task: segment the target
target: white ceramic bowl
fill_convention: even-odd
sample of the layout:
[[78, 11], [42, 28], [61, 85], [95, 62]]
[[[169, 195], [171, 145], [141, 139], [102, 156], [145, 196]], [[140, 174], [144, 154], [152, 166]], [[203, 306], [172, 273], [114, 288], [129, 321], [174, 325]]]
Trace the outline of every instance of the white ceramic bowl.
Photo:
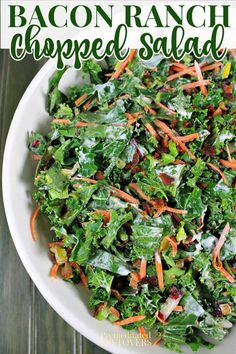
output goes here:
[[[58, 314], [74, 328], [87, 338], [110, 352], [117, 354], [138, 354], [151, 353], [168, 354], [172, 353], [160, 347], [153, 347], [147, 346], [138, 338], [136, 333], [131, 333], [111, 324], [107, 321], [99, 321], [93, 318], [88, 309], [87, 304], [89, 292], [81, 286], [74, 286], [59, 279], [50, 279], [49, 274], [51, 263], [48, 256], [47, 244], [49, 229], [45, 216], [40, 216], [38, 221], [40, 238], [38, 242], [32, 241], [29, 225], [30, 216], [33, 208], [31, 194], [33, 185], [34, 165], [27, 149], [27, 134], [31, 131], [38, 131], [43, 132], [49, 128], [49, 119], [45, 109], [45, 101], [48, 85], [48, 81], [55, 69], [54, 61], [49, 61], [39, 72], [28, 87], [17, 108], [9, 132], [5, 149], [3, 165], [3, 196], [6, 214], [11, 234], [19, 255], [27, 271], [41, 293]], [[235, 330], [220, 344], [211, 351], [201, 349], [200, 354], [221, 354], [223, 350], [225, 354], [235, 353], [235, 338], [236, 332]], [[69, 76], [69, 81], [80, 79], [80, 72]]]

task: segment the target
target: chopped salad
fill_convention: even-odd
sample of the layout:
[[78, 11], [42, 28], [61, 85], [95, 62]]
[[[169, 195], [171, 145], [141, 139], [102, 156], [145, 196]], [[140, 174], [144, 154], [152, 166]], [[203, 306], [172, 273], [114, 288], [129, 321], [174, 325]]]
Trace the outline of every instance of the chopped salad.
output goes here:
[[60, 91], [59, 84], [65, 70], [56, 72], [50, 81], [47, 102], [48, 111], [51, 118], [51, 131], [45, 136], [33, 131], [29, 136], [29, 147], [37, 164], [34, 182], [33, 198], [39, 206], [33, 211], [30, 223], [33, 239], [37, 240], [36, 219], [39, 211], [47, 215], [54, 235], [48, 244], [52, 262], [51, 277], [59, 275], [68, 282], [75, 284], [81, 283], [90, 289], [89, 306], [97, 320], [106, 319], [129, 330], [137, 329], [144, 340], [150, 340], [154, 346], [160, 342], [165, 347], [180, 353], [184, 344], [196, 351], [203, 346], [209, 348], [213, 347], [212, 340], [222, 341], [236, 321], [236, 186], [236, 61], [231, 51], [222, 62], [214, 62], [209, 56], [198, 60], [192, 55], [186, 55], [183, 61], [178, 62], [158, 56], [147, 62], [141, 62], [135, 50], [131, 50], [127, 59], [121, 63], [112, 58], [107, 58], [103, 66], [91, 60], [84, 62], [82, 75], [89, 77], [89, 83], [70, 88], [67, 95]]

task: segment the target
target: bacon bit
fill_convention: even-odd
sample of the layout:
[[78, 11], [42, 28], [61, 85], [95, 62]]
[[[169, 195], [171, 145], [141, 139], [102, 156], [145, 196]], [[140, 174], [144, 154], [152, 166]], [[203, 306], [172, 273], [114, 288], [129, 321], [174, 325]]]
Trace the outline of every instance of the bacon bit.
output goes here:
[[157, 250], [155, 254], [155, 263], [156, 271], [157, 275], [158, 285], [161, 290], [164, 289], [164, 279], [163, 270], [160, 254], [159, 250]]
[[119, 65], [115, 72], [112, 74], [110, 79], [118, 79], [120, 76], [124, 71], [127, 66], [133, 59], [135, 55], [136, 51], [136, 49], [131, 49], [130, 53], [126, 59], [122, 62]]
[[114, 325], [118, 325], [121, 326], [126, 325], [140, 321], [146, 318], [146, 316], [144, 315], [137, 315], [139, 316], [134, 316], [124, 319], [120, 321], [113, 322]]
[[220, 168], [215, 165], [211, 163], [207, 163], [207, 166], [211, 168], [211, 169], [219, 174], [226, 185], [230, 184], [229, 183], [228, 180], [224, 174], [220, 169]]
[[182, 90], [187, 90], [192, 89], [203, 86], [206, 86], [210, 84], [210, 80], [200, 80], [202, 81], [198, 81], [182, 85]]
[[92, 101], [91, 97], [83, 106], [84, 111], [85, 110], [89, 110], [88, 109]]
[[97, 180], [101, 180], [105, 179], [104, 173], [103, 172], [99, 170], [99, 171], [96, 172], [95, 177]]
[[148, 130], [151, 135], [159, 141], [160, 140], [160, 136], [159, 135], [156, 131], [152, 126], [150, 123], [145, 123], [145, 126], [147, 130]]
[[216, 154], [216, 150], [213, 146], [209, 144], [205, 144], [202, 148], [201, 150], [203, 153], [204, 154], [207, 156], [215, 156]]
[[235, 281], [234, 277], [227, 272], [223, 267], [223, 265], [220, 258], [220, 252], [226, 240], [226, 237], [230, 230], [230, 225], [231, 224], [227, 223], [224, 228], [217, 243], [215, 248], [214, 249], [212, 255], [212, 264], [215, 269], [219, 271], [222, 275], [226, 277], [226, 278], [230, 283], [234, 283]]
[[176, 312], [182, 312], [184, 310], [183, 307], [184, 306], [178, 305], [177, 305], [174, 310]]
[[119, 291], [115, 289], [111, 289], [111, 294], [115, 297], [120, 301], [123, 302], [125, 300], [123, 296], [119, 293]]
[[236, 159], [232, 159], [231, 161], [221, 159], [219, 160], [222, 166], [233, 169], [234, 170], [236, 170]]
[[151, 202], [150, 198], [148, 198], [150, 197], [146, 195], [136, 183], [132, 182], [129, 185], [129, 187], [133, 190], [143, 199], [149, 202]]
[[165, 237], [166, 241], [167, 239], [172, 248], [172, 253], [173, 257], [175, 257], [177, 253], [177, 243], [175, 238], [174, 237], [170, 237], [169, 236]]
[[120, 318], [120, 313], [115, 307], [111, 306], [109, 309], [109, 312], [113, 315], [118, 318]]
[[83, 268], [80, 268], [80, 272], [79, 273], [82, 284], [86, 287], [88, 287], [88, 283], [87, 278], [85, 274], [82, 269]]
[[147, 261], [146, 259], [142, 258], [141, 261], [140, 268], [140, 272], [139, 276], [140, 280], [144, 279], [146, 277]]
[[74, 268], [76, 269], [79, 268], [79, 265], [74, 261], [75, 262], [70, 262], [70, 263], [73, 269]]
[[[201, 81], [205, 81], [203, 80], [203, 76], [201, 70], [201, 69], [197, 61], [196, 62], [196, 59], [194, 63], [197, 76], [198, 80]], [[206, 96], [208, 92], [207, 91], [206, 87], [203, 85], [201, 85], [200, 88], [203, 95]]]
[[50, 277], [55, 278], [57, 277], [58, 267], [59, 269], [59, 264], [55, 262], [51, 268], [50, 273]]
[[140, 278], [140, 274], [136, 272], [131, 272], [130, 275], [131, 277], [129, 286], [133, 288], [133, 289], [137, 289], [139, 281], [141, 280]]
[[64, 242], [62, 241], [57, 241], [59, 242], [54, 242], [48, 243], [48, 247], [50, 248], [57, 247], [63, 247], [64, 246]]
[[88, 122], [77, 121], [75, 125], [77, 127], [86, 127], [93, 126], [97, 126], [97, 124], [96, 123]]
[[162, 338], [162, 336], [158, 337], [153, 343], [152, 341], [152, 346], [156, 346], [157, 345], [161, 342]]
[[144, 327], [143, 326], [139, 326], [138, 329], [139, 333], [144, 340], [147, 340], [148, 339], [148, 335]]
[[35, 227], [35, 221], [37, 217], [40, 210], [39, 207], [37, 207], [33, 210], [30, 220], [30, 228], [32, 237], [34, 241], [37, 241], [38, 237], [37, 238], [37, 233]]
[[185, 144], [178, 140], [170, 128], [163, 122], [159, 120], [156, 120], [155, 123], [159, 129], [160, 129], [170, 137], [176, 144], [180, 146], [182, 150], [188, 153], [190, 157], [194, 160], [196, 160], [196, 158], [192, 153], [185, 145]]
[[61, 118], [59, 119], [54, 119], [53, 118], [52, 123], [57, 124], [69, 124], [72, 122], [68, 119], [64, 118], [65, 119]]
[[202, 67], [201, 71], [203, 72], [208, 71], [215, 69], [219, 69], [222, 65], [223, 67], [223, 63], [219, 62], [214, 62], [213, 64], [207, 65], [203, 67]]
[[110, 211], [108, 210], [96, 210], [95, 212], [103, 217], [104, 220], [103, 225], [105, 226], [109, 223], [110, 219]]
[[75, 105], [79, 106], [87, 97], [87, 94], [83, 94], [82, 96], [78, 98], [75, 102]]
[[163, 104], [160, 102], [155, 102], [156, 105], [160, 108], [161, 108], [167, 112], [171, 115], [175, 115], [176, 113], [176, 112], [167, 107]]
[[37, 154], [33, 154], [32, 157], [33, 160], [36, 161], [37, 161], [41, 160], [42, 156]]
[[199, 138], [199, 133], [194, 133], [184, 136], [176, 136], [176, 138], [177, 140], [182, 142], [183, 143], [189, 142], [194, 140], [198, 138]]
[[146, 211], [149, 216], [153, 215], [152, 214], [152, 211], [150, 207], [147, 203], [143, 203], [143, 207], [145, 211]]
[[68, 262], [67, 261], [61, 269], [61, 276], [65, 279], [69, 279], [73, 278], [72, 267], [70, 263]]
[[171, 185], [175, 180], [174, 178], [170, 176], [165, 173], [160, 173], [159, 176], [161, 179], [163, 183], [163, 184], [167, 185]]

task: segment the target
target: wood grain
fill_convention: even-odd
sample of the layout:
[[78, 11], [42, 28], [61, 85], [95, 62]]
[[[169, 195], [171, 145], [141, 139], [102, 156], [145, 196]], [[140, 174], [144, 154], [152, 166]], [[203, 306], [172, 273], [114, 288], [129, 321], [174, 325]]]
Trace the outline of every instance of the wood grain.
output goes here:
[[[18, 256], [10, 236], [4, 212], [2, 200], [2, 189], [0, 195], [0, 267], [1, 271], [0, 276], [0, 306], [1, 310], [0, 321], [0, 354], [105, 354], [108, 353], [87, 340], [74, 330], [49, 306], [31, 281]], [[21, 62], [12, 61], [7, 50], [0, 50], [0, 106], [1, 110], [0, 123], [0, 175], [2, 175], [2, 161], [5, 142], [8, 130], [15, 110], [19, 101], [28, 85], [43, 64], [43, 61], [37, 62], [29, 55]]]

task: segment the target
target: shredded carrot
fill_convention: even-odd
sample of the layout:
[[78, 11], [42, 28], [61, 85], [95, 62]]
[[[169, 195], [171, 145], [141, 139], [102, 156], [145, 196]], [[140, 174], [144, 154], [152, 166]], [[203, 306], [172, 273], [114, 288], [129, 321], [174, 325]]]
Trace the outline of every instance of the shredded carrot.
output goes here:
[[79, 180], [81, 180], [91, 184], [95, 184], [98, 182], [96, 180], [84, 177], [80, 177]]
[[69, 124], [72, 122], [68, 119], [64, 118], [60, 118], [58, 119], [54, 119], [53, 118], [52, 123], [59, 124]]
[[75, 102], [75, 105], [79, 106], [87, 97], [87, 94], [84, 94], [78, 98]]
[[55, 262], [51, 268], [50, 273], [50, 277], [55, 278], [56, 278], [59, 266], [59, 264]]
[[226, 237], [230, 230], [230, 226], [229, 223], [227, 223], [224, 228], [216, 245], [213, 251], [212, 256], [212, 264], [215, 269], [219, 271], [222, 275], [226, 277], [226, 278], [230, 283], [234, 283], [235, 281], [234, 277], [226, 271], [227, 270], [223, 268], [223, 266], [222, 262], [220, 258], [220, 252], [226, 240]]
[[109, 309], [109, 312], [113, 315], [118, 318], [120, 318], [120, 313], [115, 307], [111, 306]]
[[159, 120], [156, 120], [155, 123], [159, 129], [160, 129], [170, 137], [176, 144], [180, 146], [182, 150], [188, 153], [190, 157], [194, 160], [196, 160], [196, 158], [192, 153], [185, 145], [185, 144], [178, 140], [171, 129], [163, 122]]
[[[113, 186], [109, 186], [109, 187], [112, 191], [112, 194], [117, 197], [129, 203], [134, 204], [139, 204], [139, 200], [133, 197], [127, 193]], [[97, 182], [96, 180], [84, 177], [80, 177], [79, 180], [85, 181], [85, 182], [93, 184], [96, 184]], [[75, 184], [74, 186], [76, 186]]]
[[182, 136], [176, 136], [176, 139], [182, 142], [183, 143], [189, 142], [198, 138], [199, 138], [199, 133], [193, 133], [188, 135]]
[[177, 305], [174, 310], [176, 312], [182, 312], [183, 310], [183, 306], [179, 305]]
[[220, 162], [222, 166], [233, 169], [234, 170], [236, 170], [236, 160], [234, 159], [231, 160], [231, 161], [220, 159]]
[[[203, 77], [200, 66], [199, 65], [197, 61], [196, 62], [196, 59], [194, 63], [197, 76], [197, 77], [199, 81], [203, 81]], [[203, 95], [206, 96], [208, 92], [207, 91], [206, 86], [202, 85], [201, 84], [200, 88]]]
[[122, 74], [129, 63], [130, 62], [132, 61], [135, 55], [136, 51], [136, 49], [131, 49], [130, 53], [126, 59], [124, 61], [120, 63], [118, 67], [115, 71], [111, 76], [111, 79], [118, 79], [120, 76]]
[[92, 126], [96, 126], [97, 124], [89, 122], [87, 122], [77, 121], [75, 125], [77, 127], [85, 127]]
[[205, 86], [210, 84], [210, 81], [208, 80], [200, 80], [202, 81], [197, 81], [190, 83], [189, 83], [182, 85], [182, 90], [194, 89], [195, 88]]
[[33, 240], [36, 241], [38, 239], [37, 234], [35, 227], [35, 221], [37, 217], [40, 210], [39, 207], [36, 207], [33, 211], [31, 215], [30, 222], [30, 228]]
[[163, 104], [160, 102], [155, 102], [156, 105], [160, 108], [161, 108], [167, 112], [171, 115], [175, 115], [176, 113], [176, 112], [167, 107]]
[[161, 342], [162, 338], [162, 336], [158, 337], [153, 343], [152, 341], [152, 346], [156, 346], [157, 345]]
[[175, 238], [173, 237], [168, 236], [164, 238], [167, 240], [168, 240], [168, 241], [172, 248], [172, 253], [173, 257], [175, 257], [177, 253], [177, 243]]
[[150, 123], [145, 123], [145, 126], [148, 131], [152, 136], [158, 140], [160, 140], [160, 138], [158, 134], [155, 130]]
[[173, 164], [176, 165], [181, 164], [179, 165], [184, 165], [188, 164], [184, 161], [180, 159], [175, 159], [177, 160], [173, 161]]
[[214, 63], [203, 67], [201, 70], [203, 72], [215, 69], [221, 67], [219, 66], [223, 66], [224, 65], [220, 62], [214, 62]]
[[215, 165], [211, 163], [207, 163], [207, 167], [208, 165], [212, 170], [216, 172], [221, 176], [223, 180], [226, 185], [229, 184], [227, 179], [223, 172], [220, 170], [220, 168]]
[[111, 294], [115, 297], [120, 301], [123, 302], [125, 300], [123, 296], [120, 294], [118, 290], [114, 289], [111, 288]]
[[144, 279], [146, 276], [147, 264], [147, 260], [144, 258], [141, 259], [140, 270], [140, 280]]
[[129, 203], [134, 204], [139, 204], [139, 200], [135, 198], [134, 198], [127, 193], [126, 193], [119, 189], [115, 187], [111, 186], [110, 187], [111, 191], [112, 189], [112, 194], [117, 197]]
[[149, 196], [146, 195], [136, 183], [132, 182], [129, 185], [129, 187], [133, 190], [143, 199], [149, 202], [151, 201], [149, 197]]
[[158, 283], [160, 289], [164, 289], [164, 281], [163, 270], [160, 254], [159, 250], [157, 250], [155, 254], [155, 263], [156, 271], [157, 275]]
[[105, 226], [108, 222], [109, 224], [110, 218], [110, 211], [108, 210], [98, 210], [98, 208], [95, 212], [100, 215], [104, 218], [104, 224]]
[[178, 72], [167, 77], [166, 82], [172, 81], [185, 75], [188, 74], [193, 76], [196, 77], [196, 75], [191, 68], [188, 68], [184, 69], [178, 68], [181, 70], [177, 70]]
[[146, 106], [145, 108], [147, 112], [148, 112], [152, 115], [157, 115], [157, 112], [149, 106]]
[[86, 276], [82, 269], [80, 267], [80, 272], [79, 273], [81, 280], [82, 284], [87, 287], [88, 287], [87, 277]]
[[126, 325], [140, 321], [146, 318], [146, 316], [142, 315], [136, 315], [138, 316], [133, 316], [120, 321], [117, 321], [113, 323], [113, 324], [121, 326]]
[[89, 110], [88, 109], [92, 101], [91, 97], [83, 106], [84, 111], [85, 110]]
[[181, 215], [187, 214], [188, 211], [187, 210], [177, 209], [166, 206], [164, 207], [165, 211], [167, 211], [177, 214], [183, 214]]
[[144, 327], [145, 326], [139, 326], [138, 329], [139, 333], [143, 339], [147, 340], [148, 339], [148, 335]]

